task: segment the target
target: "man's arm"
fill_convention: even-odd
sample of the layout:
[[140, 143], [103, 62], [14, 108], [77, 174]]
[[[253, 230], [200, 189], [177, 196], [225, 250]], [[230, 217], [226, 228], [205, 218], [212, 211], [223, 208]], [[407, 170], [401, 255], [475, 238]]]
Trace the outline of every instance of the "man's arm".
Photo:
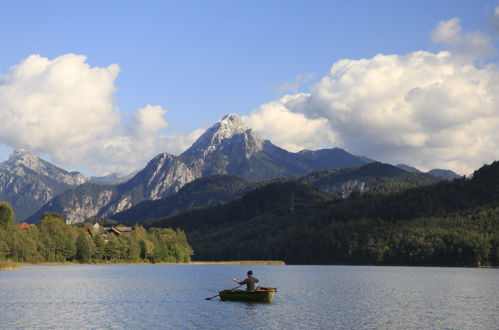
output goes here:
[[247, 284], [247, 279], [246, 279], [242, 281], [237, 280], [239, 279], [233, 278], [231, 279], [241, 285]]

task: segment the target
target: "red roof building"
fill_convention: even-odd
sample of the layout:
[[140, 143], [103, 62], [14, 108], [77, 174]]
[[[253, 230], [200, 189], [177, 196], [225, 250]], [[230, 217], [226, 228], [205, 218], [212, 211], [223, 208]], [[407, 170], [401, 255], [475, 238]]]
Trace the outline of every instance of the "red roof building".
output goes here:
[[16, 224], [16, 227], [23, 229], [25, 229], [29, 228], [29, 224], [25, 222], [18, 224]]

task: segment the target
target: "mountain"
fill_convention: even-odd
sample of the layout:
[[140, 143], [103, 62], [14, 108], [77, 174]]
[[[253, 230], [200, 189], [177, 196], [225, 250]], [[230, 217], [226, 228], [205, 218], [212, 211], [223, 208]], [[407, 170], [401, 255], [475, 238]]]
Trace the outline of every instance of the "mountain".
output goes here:
[[106, 207], [119, 195], [117, 186], [109, 185], [103, 185], [90, 183], [86, 183], [71, 189], [69, 189], [57, 195], [44, 205], [35, 213], [28, 218], [25, 222], [32, 223], [38, 223], [45, 213], [56, 213], [64, 215], [66, 223], [77, 223], [84, 219], [97, 215], [101, 210]]
[[453, 180], [461, 177], [461, 176], [454, 172], [450, 170], [440, 169], [434, 169], [427, 172], [427, 173], [440, 178], [447, 180]]
[[194, 207], [206, 207], [230, 201], [256, 188], [275, 182], [298, 182], [315, 188], [334, 197], [348, 198], [353, 193], [361, 194], [370, 191], [389, 193], [406, 189], [413, 187], [427, 185], [441, 181], [431, 175], [420, 173], [409, 173], [391, 165], [374, 162], [360, 167], [352, 167], [317, 171], [304, 176], [291, 176], [268, 180], [254, 182], [232, 175], [217, 175], [200, 178], [188, 183], [175, 194], [161, 199], [144, 201], [120, 213], [109, 215], [110, 218], [124, 223], [140, 223], [157, 218], [164, 217]]
[[420, 170], [412, 166], [404, 164], [398, 164], [395, 166], [405, 171], [413, 173], [423, 173]]
[[[43, 207], [39, 212], [51, 212], [62, 209], [67, 222], [72, 223], [80, 222], [89, 216], [105, 216], [125, 210], [145, 200], [155, 200], [175, 194], [186, 184], [198, 178], [219, 174], [232, 174], [251, 181], [263, 180], [292, 175], [303, 175], [319, 169], [367, 164], [368, 160], [350, 154], [339, 148], [292, 153], [278, 147], [260, 137], [252, 130], [244, 126], [241, 118], [234, 114], [229, 114], [209, 128], [192, 146], [179, 156], [163, 153], [153, 158], [146, 167], [125, 183], [115, 186], [112, 193], [106, 192], [106, 198], [100, 198], [101, 192], [98, 188], [80, 189], [64, 195]], [[95, 193], [99, 190], [99, 196], [87, 195]], [[30, 222], [36, 222], [38, 219], [31, 217]]]
[[499, 265], [499, 162], [495, 162], [476, 171], [470, 179], [464, 178], [408, 189], [392, 194], [365, 194], [361, 198], [335, 199], [307, 185], [292, 182], [274, 183], [258, 188], [233, 201], [207, 208], [197, 208], [151, 222], [147, 225], [158, 227], [177, 227], [185, 231], [195, 252], [193, 260], [282, 260], [293, 264], [354, 264], [462, 266]]
[[234, 174], [250, 180], [262, 180], [291, 175], [303, 175], [319, 169], [339, 168], [347, 166], [359, 166], [368, 163], [365, 159], [350, 154], [343, 150], [338, 148], [313, 151], [303, 151], [296, 153], [289, 152], [272, 144], [269, 140], [265, 140], [250, 129], [245, 127], [240, 117], [234, 114], [229, 114], [206, 131], [189, 149], [182, 153], [179, 157], [198, 177], [216, 174]]
[[[432, 169], [426, 173], [435, 177], [446, 180], [453, 180], [461, 177], [461, 176], [454, 172], [450, 170], [440, 169]], [[417, 173], [423, 173], [423, 172], [416, 168], [405, 164], [398, 164], [397, 167], [404, 170], [408, 172]]]
[[112, 219], [122, 223], [130, 223], [128, 224], [141, 223], [150, 220], [166, 216], [195, 207], [206, 207], [233, 200], [234, 198], [239, 197], [253, 188], [257, 187], [257, 183], [252, 183], [240, 177], [233, 175], [214, 175], [197, 179], [185, 185], [175, 194], [156, 200], [149, 200], [143, 201], [127, 210], [108, 216]]
[[315, 172], [297, 179], [297, 182], [309, 185], [322, 191], [332, 196], [338, 196], [344, 198], [348, 198], [351, 194], [356, 193], [361, 194], [374, 189], [378, 192], [392, 192], [404, 190], [408, 188], [427, 185], [439, 182], [441, 180], [429, 174], [408, 172], [392, 165], [377, 162], [373, 162], [360, 167], [349, 167], [338, 169], [332, 169]]
[[86, 182], [85, 177], [78, 172], [68, 172], [34, 155], [23, 149], [19, 149], [14, 151], [7, 160], [0, 164], [0, 200], [10, 202], [13, 207], [18, 219], [22, 221], [34, 213], [42, 206], [54, 197], [62, 192]]
[[129, 180], [139, 172], [132, 172], [132, 173], [124, 175], [119, 173], [113, 173], [103, 176], [93, 176], [88, 179], [88, 182], [97, 184], [106, 185], [117, 185], [128, 181]]

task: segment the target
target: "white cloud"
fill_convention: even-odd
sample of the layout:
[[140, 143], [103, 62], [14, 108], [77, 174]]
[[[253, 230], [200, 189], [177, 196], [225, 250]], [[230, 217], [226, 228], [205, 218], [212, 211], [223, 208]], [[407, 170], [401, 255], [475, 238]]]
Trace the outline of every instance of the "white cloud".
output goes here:
[[461, 31], [460, 20], [457, 18], [453, 18], [447, 21], [441, 21], [437, 26], [430, 34], [432, 41], [437, 43], [456, 44], [460, 42], [461, 38]]
[[313, 73], [301, 74], [296, 75], [293, 81], [287, 81], [279, 83], [275, 91], [279, 94], [287, 92], [291, 92], [295, 93], [298, 92], [301, 87], [307, 82], [311, 81], [315, 76]]
[[[248, 125], [276, 144], [291, 151], [320, 148], [326, 146], [340, 146], [353, 153], [392, 163], [404, 163], [424, 169], [448, 168], [466, 175], [484, 164], [499, 158], [499, 70], [495, 64], [477, 65], [477, 61], [495, 53], [491, 38], [478, 32], [463, 32], [458, 18], [439, 23], [430, 35], [432, 40], [450, 49], [436, 53], [421, 51], [403, 55], [378, 55], [372, 58], [355, 60], [344, 59], [333, 64], [329, 73], [311, 87], [310, 92], [284, 96], [278, 100], [262, 105], [243, 118]], [[66, 167], [77, 164], [92, 170], [94, 174], [104, 174], [113, 171], [125, 172], [142, 167], [151, 157], [160, 152], [181, 153], [204, 131], [198, 129], [190, 134], [163, 135], [162, 131], [168, 127], [167, 110], [159, 106], [148, 105], [136, 111], [127, 123], [114, 104], [115, 80], [119, 72], [119, 66], [114, 64], [104, 68], [91, 66], [86, 63], [86, 57], [69, 54], [51, 60], [37, 55], [30, 56], [0, 78], [0, 142], [13, 148], [23, 147], [34, 152], [50, 155], [57, 164]], [[302, 83], [311, 77], [298, 75], [293, 82], [281, 84], [280, 91], [297, 91]], [[499, 23], [499, 8], [493, 14]]]
[[440, 22], [434, 30], [430, 32], [430, 37], [433, 42], [445, 45], [452, 51], [455, 57], [468, 62], [483, 58], [493, 57], [496, 53], [496, 50], [490, 37], [479, 32], [473, 32], [463, 33], [461, 27], [459, 18], [453, 18], [449, 20]]
[[295, 95], [288, 95], [277, 101], [265, 104], [256, 109], [249, 115], [242, 118], [247, 125], [259, 133], [262, 137], [269, 138], [274, 143], [287, 150], [295, 152], [305, 149], [315, 149], [326, 144], [334, 144], [335, 140], [334, 134], [330, 132], [327, 119], [323, 118], [313, 119], [306, 118], [304, 114], [291, 112], [286, 105], [296, 102], [304, 102], [301, 100], [309, 98], [308, 94], [299, 94]]
[[113, 64], [105, 68], [89, 66], [84, 55], [67, 54], [51, 60], [34, 54], [11, 68], [0, 80], [0, 142], [13, 148], [25, 148], [33, 152], [50, 155], [55, 163], [64, 167], [82, 166], [97, 174], [104, 174], [114, 171], [127, 172], [141, 167], [153, 156], [158, 153], [168, 151], [174, 152], [192, 141], [193, 136], [180, 136], [184, 145], [172, 141], [175, 137], [163, 136], [160, 131], [168, 126], [165, 116], [166, 110], [159, 106], [148, 105], [136, 111], [128, 123], [124, 122], [123, 116], [114, 105], [113, 94], [116, 90], [115, 81], [120, 70], [119, 65]]
[[[353, 153], [392, 163], [405, 163], [425, 169], [438, 168], [448, 168], [467, 175], [483, 164], [499, 158], [499, 134], [497, 130], [499, 122], [499, 70], [494, 64], [479, 68], [472, 64], [464, 63], [450, 52], [431, 53], [419, 51], [404, 56], [394, 55], [378, 55], [370, 59], [352, 60], [342, 60], [335, 63], [327, 76], [313, 86], [310, 93], [287, 96], [278, 101], [261, 106], [252, 112], [248, 121], [254, 128], [282, 146], [288, 143], [307, 148], [319, 148], [321, 143], [329, 142], [334, 146], [340, 146]], [[288, 129], [279, 127], [280, 123], [288, 125]]]

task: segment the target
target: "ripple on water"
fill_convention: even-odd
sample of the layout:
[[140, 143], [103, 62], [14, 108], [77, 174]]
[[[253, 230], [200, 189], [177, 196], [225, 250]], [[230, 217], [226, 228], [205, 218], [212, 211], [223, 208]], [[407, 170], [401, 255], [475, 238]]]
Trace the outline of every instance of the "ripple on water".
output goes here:
[[272, 304], [222, 302], [218, 298], [208, 301], [204, 298], [213, 296], [221, 289], [233, 287], [230, 277], [242, 277], [249, 266], [226, 265], [113, 265], [109, 266], [42, 266], [27, 267], [20, 271], [0, 273], [0, 328], [78, 328], [107, 329], [111, 328], [158, 329], [264, 329], [298, 329], [461, 328], [493, 329], [499, 324], [499, 275], [495, 269], [392, 267], [298, 266], [250, 266], [263, 285], [279, 287]]

